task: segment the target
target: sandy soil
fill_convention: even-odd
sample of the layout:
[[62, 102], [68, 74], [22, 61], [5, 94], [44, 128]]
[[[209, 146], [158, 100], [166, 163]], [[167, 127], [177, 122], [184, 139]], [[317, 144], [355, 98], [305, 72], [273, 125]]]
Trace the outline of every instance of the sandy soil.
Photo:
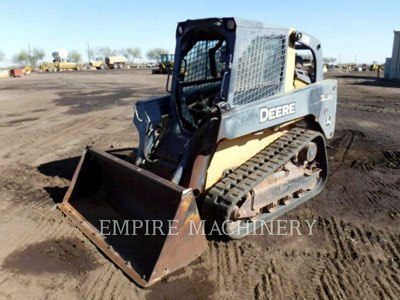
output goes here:
[[314, 235], [274, 236], [253, 236], [237, 241], [209, 241], [210, 250], [189, 266], [171, 275], [152, 288], [144, 290], [138, 287], [105, 257], [96, 248], [56, 207], [61, 200], [68, 186], [78, 159], [87, 144], [104, 149], [118, 149], [137, 146], [137, 134], [132, 124], [132, 104], [139, 99], [161, 95], [164, 91], [166, 76], [139, 70], [104, 71], [37, 74], [28, 77], [0, 79], [0, 299], [176, 299], [188, 297], [195, 299], [285, 299], [291, 298], [350, 299], [398, 299], [400, 294], [400, 134], [398, 129], [400, 113], [400, 83], [390, 83], [374, 78], [372, 73], [332, 74], [328, 76], [339, 80], [339, 98], [335, 138], [329, 142], [330, 177], [326, 189], [317, 197], [284, 216], [281, 220], [316, 220]]

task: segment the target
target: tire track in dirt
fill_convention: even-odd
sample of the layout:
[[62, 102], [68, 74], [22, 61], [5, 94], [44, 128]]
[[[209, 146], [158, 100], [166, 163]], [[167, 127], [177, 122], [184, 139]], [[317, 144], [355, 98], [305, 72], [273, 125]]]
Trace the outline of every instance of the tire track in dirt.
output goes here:
[[269, 284], [267, 289], [263, 291], [267, 296], [267, 297], [271, 297], [271, 296], [275, 297], [279, 299], [283, 299], [284, 294], [282, 288], [282, 283], [280, 274], [277, 271], [273, 259], [271, 259], [269, 263], [269, 265], [265, 270], [265, 274], [267, 274], [265, 278], [268, 280]]
[[[395, 297], [400, 287], [397, 280], [398, 266], [392, 267], [390, 261], [391, 256], [397, 261], [397, 253], [393, 252], [394, 248], [398, 247], [398, 243], [393, 242], [386, 248], [380, 243], [386, 238], [380, 237], [385, 234], [371, 227], [360, 226], [332, 218], [319, 220], [322, 225], [319, 233], [324, 241], [322, 253], [319, 248], [290, 252], [286, 253], [286, 260], [280, 261], [277, 257], [282, 257], [282, 251], [274, 251], [268, 253], [269, 261], [253, 290], [253, 294], [256, 299], [297, 298], [304, 298], [341, 299], [345, 298], [356, 299], [362, 298], [375, 299], [381, 299], [382, 288], [386, 289], [388, 297]], [[288, 270], [294, 267], [290, 261], [306, 261], [310, 258], [309, 264], [302, 265], [302, 284], [298, 285], [293, 276], [288, 276]], [[288, 285], [292, 286], [291, 293], [284, 288]], [[375, 274], [379, 274], [380, 282], [377, 281]], [[386, 281], [381, 278], [395, 278]], [[277, 287], [283, 287], [282, 293]], [[278, 272], [280, 280], [275, 277]], [[261, 265], [266, 265], [265, 261]], [[387, 281], [386, 285], [381, 285]], [[389, 248], [393, 248], [390, 252]]]
[[[20, 227], [9, 235], [13, 240], [6, 252], [1, 253], [7, 255], [6, 260], [2, 259], [2, 264], [0, 268], [2, 270], [1, 274], [5, 276], [3, 279], [5, 285], [14, 289], [22, 291], [28, 287], [19, 287], [19, 282], [25, 282], [30, 285], [38, 281], [44, 281], [40, 285], [42, 290], [41, 297], [47, 298], [51, 295], [62, 293], [63, 289], [73, 292], [76, 282], [83, 279], [81, 276], [73, 276], [73, 279], [65, 279], [67, 275], [57, 276], [57, 280], [51, 279], [46, 279], [46, 277], [53, 278], [53, 275], [47, 273], [46, 268], [46, 264], [55, 265], [59, 265], [56, 261], [58, 256], [53, 257], [46, 254], [46, 252], [32, 252], [28, 250], [34, 248], [45, 242], [49, 245], [45, 249], [58, 249], [56, 236], [62, 243], [66, 241], [71, 234], [74, 228], [70, 226], [67, 222], [61, 225], [48, 222], [48, 218], [42, 218], [39, 222], [25, 229]], [[21, 257], [11, 259], [17, 263], [19, 259], [26, 260], [26, 254], [27, 250], [32, 256], [32, 264], [38, 263], [38, 270], [44, 268], [41, 273], [41, 277], [28, 277], [24, 273], [17, 274], [6, 272], [4, 262], [10, 261], [11, 257]], [[50, 282], [57, 282], [58, 288], [54, 293], [50, 292], [51, 286]], [[23, 264], [17, 267], [23, 272], [27, 267], [29, 271], [29, 264]], [[86, 258], [79, 255], [79, 260], [83, 260]], [[40, 265], [41, 259], [47, 263]], [[62, 263], [58, 268], [63, 271]], [[9, 228], [14, 227], [13, 224], [9, 224]], [[21, 278], [16, 283], [15, 278]], [[22, 257], [19, 253], [25, 253]], [[71, 272], [76, 272], [74, 268]], [[65, 264], [61, 257], [61, 261]], [[3, 246], [3, 251], [6, 249]], [[7, 235], [4, 237], [7, 239]]]
[[136, 299], [144, 299], [144, 291], [140, 289], [131, 281], [113, 264], [102, 255], [97, 260], [104, 265], [100, 268], [87, 274], [87, 279], [79, 285], [81, 296], [85, 299], [132, 299], [133, 296]]
[[[36, 185], [43, 186], [56, 183], [60, 183], [58, 178], [43, 181], [42, 175], [35, 173], [31, 174], [30, 168], [26, 166], [23, 172], [10, 170], [14, 178], [25, 178], [22, 187], [18, 182], [12, 181], [4, 185], [4, 189], [13, 193], [13, 199], [17, 199], [12, 207], [7, 211], [13, 215], [17, 215], [26, 216], [32, 220], [32, 225], [27, 228], [18, 226], [21, 220], [10, 217], [9, 220], [3, 219], [3, 221], [7, 221], [10, 231], [0, 237], [0, 243], [13, 237], [9, 253], [26, 247], [36, 242], [55, 239], [64, 239], [70, 237], [78, 237], [86, 240], [83, 234], [57, 209], [54, 203], [43, 189], [33, 188], [32, 183], [36, 183]], [[106, 299], [115, 298], [121, 296], [121, 292], [118, 288], [121, 282], [124, 282], [127, 290], [132, 291], [132, 283], [112, 264], [108, 261], [99, 253], [98, 259], [108, 265], [107, 272], [101, 271], [92, 271], [87, 276], [87, 282], [92, 282], [91, 277], [96, 276], [92, 286], [82, 289], [85, 293], [83, 294], [84, 298], [91, 299]], [[20, 197], [20, 191], [31, 196], [29, 197]], [[125, 295], [128, 300], [135, 293]], [[98, 252], [94, 245], [90, 244], [94, 251]], [[6, 274], [5, 283], [10, 279]], [[108, 281], [104, 281], [108, 274], [109, 276]], [[98, 291], [98, 286], [103, 287]], [[29, 210], [29, 216], [26, 215]]]
[[[3, 269], [0, 273], [0, 290], [7, 289], [0, 297], [23, 290], [21, 294], [33, 298], [37, 295], [42, 298], [119, 299], [176, 299], [181, 297], [224, 299], [316, 299], [361, 299], [398, 299], [400, 294], [400, 257], [399, 166], [399, 148], [388, 141], [396, 136], [376, 136], [367, 128], [354, 127], [355, 123], [338, 115], [338, 127], [335, 138], [328, 146], [331, 171], [326, 190], [319, 196], [289, 214], [289, 218], [300, 220], [307, 219], [318, 219], [314, 237], [259, 237], [237, 241], [209, 241], [210, 250], [202, 255], [200, 259], [147, 290], [140, 289], [117, 268], [66, 218], [57, 210], [49, 192], [45, 191], [45, 187], [60, 187], [60, 191], [69, 184], [68, 180], [53, 175], [43, 176], [38, 169], [29, 167], [51, 161], [80, 155], [85, 145], [93, 142], [107, 149], [113, 142], [131, 144], [130, 140], [126, 141], [131, 123], [119, 126], [128, 120], [125, 107], [93, 112], [82, 115], [70, 115], [61, 119], [59, 113], [69, 109], [66, 105], [42, 115], [39, 120], [5, 129], [2, 154], [6, 153], [7, 168], [0, 176], [0, 194], [6, 200], [0, 208], [0, 243], [3, 247], [2, 256], [30, 245], [46, 241], [74, 238], [78, 241], [84, 241], [84, 246], [100, 266], [81, 275], [57, 274], [50, 278], [48, 274], [32, 277], [11, 274]], [[384, 117], [379, 125], [385, 130], [385, 119], [395, 118], [397, 114], [390, 111], [391, 107], [379, 107], [383, 102], [358, 99], [365, 102], [360, 109], [372, 112], [358, 114], [372, 116], [377, 112]], [[355, 108], [343, 103], [347, 111], [356, 116]], [[360, 86], [351, 85], [351, 93], [359, 93]], [[50, 98], [43, 106], [50, 109], [52, 102]], [[79, 81], [79, 87], [84, 89], [86, 85]], [[50, 89], [54, 82], [41, 90]], [[24, 115], [17, 118], [24, 119], [30, 117]], [[102, 72], [97, 78], [108, 75]], [[343, 129], [346, 123], [352, 125]], [[69, 74], [61, 74], [64, 79]], [[382, 89], [375, 96], [380, 96]], [[74, 93], [80, 89], [74, 88]]]
[[[349, 199], [355, 199], [350, 201], [359, 201], [353, 205], [358, 207], [360, 212], [367, 213], [372, 209], [376, 214], [377, 218], [379, 213], [382, 216], [388, 215], [392, 220], [399, 220], [400, 212], [400, 208], [399, 204], [400, 200], [400, 187], [396, 184], [390, 182], [390, 177], [387, 176], [383, 179], [379, 173], [375, 174], [371, 174], [368, 178], [363, 179], [363, 183], [353, 188], [347, 190], [347, 195]], [[362, 179], [362, 174], [359, 179]]]
[[129, 297], [129, 291], [131, 292], [131, 296], [135, 295], [137, 300], [138, 299], [143, 299], [136, 294], [138, 293], [132, 293], [132, 288], [134, 284], [127, 279], [122, 273], [119, 269], [115, 268], [117, 270], [116, 271], [112, 276], [105, 289], [104, 289], [102, 293], [101, 298], [95, 298], [98, 299], [118, 299], [116, 298], [123, 299], [131, 298], [133, 297]]
[[[1, 218], [1, 228], [0, 243], [2, 247], [1, 259], [2, 263], [8, 258], [17, 253], [44, 242], [54, 243], [51, 241], [65, 240], [71, 237], [79, 236], [84, 239], [82, 234], [62, 215], [61, 211], [57, 210], [55, 204], [43, 187], [52, 184], [62, 184], [65, 182], [57, 178], [48, 178], [38, 173], [34, 168], [25, 165], [21, 168], [7, 169], [7, 174], [11, 175], [11, 179], [0, 177], [1, 186], [1, 190], [9, 196], [11, 200], [11, 204], [4, 210], [0, 212]], [[2, 265], [1, 280], [4, 285], [11, 286], [18, 290], [21, 290], [15, 280], [15, 275], [5, 271]], [[75, 280], [60, 284], [65, 288], [74, 284]], [[23, 280], [27, 280], [25, 275], [17, 275]], [[43, 295], [49, 294], [44, 287]], [[31, 284], [34, 279], [26, 281]], [[42, 259], [40, 255], [38, 258]]]
[[[47, 159], [51, 159], [63, 153], [71, 147], [75, 148], [79, 154], [83, 151], [84, 147], [96, 138], [96, 134], [100, 134], [104, 129], [104, 119], [101, 115], [101, 112], [92, 112], [90, 116], [80, 117], [72, 117], [67, 121], [63, 120], [62, 122], [56, 120], [50, 123], [46, 130], [38, 135], [35, 125], [29, 129], [32, 133], [31, 137], [20, 142], [18, 146], [11, 148], [6, 147], [1, 151], [4, 151], [3, 156], [16, 162], [21, 161], [31, 162], [38, 158], [42, 161]], [[14, 128], [6, 136], [18, 136], [18, 132], [21, 128]], [[39, 151], [44, 148], [53, 150], [51, 153], [45, 153], [45, 151]], [[110, 117], [119, 115], [116, 108], [116, 112], [110, 112]], [[81, 128], [85, 128], [84, 132]], [[13, 143], [7, 143], [12, 145]]]
[[35, 222], [31, 222], [30, 226], [25, 227], [18, 226], [22, 219], [15, 219], [15, 221], [7, 222], [7, 232], [1, 236], [0, 244], [2, 244], [4, 249], [8, 250], [2, 254], [7, 256], [15, 251], [19, 251], [30, 245], [48, 240], [65, 239], [63, 238], [73, 237], [74, 227], [67, 223], [57, 223], [53, 221], [55, 217], [60, 218], [62, 212], [54, 211], [54, 215], [41, 218]]
[[[351, 163], [350, 167], [355, 169], [359, 169], [369, 171], [379, 168], [400, 169], [400, 151], [392, 151], [384, 150], [386, 151], [374, 150], [367, 150], [361, 151], [364, 158], [358, 159], [354, 159]], [[357, 155], [360, 156], [360, 151], [358, 151]]]
[[[212, 272], [208, 277], [210, 282], [214, 282], [215, 277], [218, 286], [224, 287], [224, 293], [215, 292], [222, 297], [228, 296], [235, 299], [253, 294], [256, 299], [281, 299], [297, 297], [309, 298], [319, 294], [321, 298], [332, 299], [354, 296], [365, 291], [364, 296], [369, 294], [378, 299], [373, 290], [378, 290], [388, 297], [392, 296], [399, 288], [398, 279], [386, 280], [388, 283], [360, 275], [356, 277], [360, 267], [347, 261], [355, 259], [359, 253], [349, 240], [344, 239], [346, 224], [335, 219], [328, 219], [329, 223], [326, 231], [336, 250], [323, 266], [310, 261], [310, 266], [306, 267], [305, 275], [309, 272], [310, 283], [300, 285], [289, 276], [286, 268], [290, 268], [290, 260], [303, 260], [309, 255], [317, 257], [321, 253], [308, 250], [289, 252], [275, 250], [262, 253], [260, 249], [246, 242], [239, 241], [221, 242], [212, 242], [208, 261], [205, 265]], [[108, 267], [93, 271], [88, 274], [84, 284], [79, 287], [84, 299], [109, 299], [113, 297], [130, 298], [133, 294], [137, 298], [145, 299], [147, 293], [137, 288], [132, 289], [132, 283], [113, 265], [103, 257], [100, 261], [104, 260]], [[59, 223], [48, 225], [50, 216], [58, 220], [62, 214], [58, 211], [40, 217], [41, 206], [55, 206], [45, 192], [46, 200], [42, 200], [44, 204], [37, 204], [38, 202], [27, 203], [27, 207], [32, 207], [40, 221], [34, 231], [27, 232], [19, 246], [23, 246], [33, 241], [41, 240], [45, 237], [83, 236], [78, 230], [64, 218]], [[353, 235], [364, 244], [371, 244], [370, 240], [375, 235], [370, 235], [361, 227], [355, 227]], [[382, 188], [398, 189], [396, 184], [388, 183], [378, 179], [372, 179], [367, 185]], [[389, 253], [396, 259], [398, 251], [396, 246], [380, 250]], [[396, 274], [384, 267], [385, 278], [396, 278]], [[247, 274], [258, 275], [258, 280], [243, 279]], [[36, 198], [43, 198], [43, 193], [29, 192]], [[360, 285], [360, 289], [348, 289], [355, 282]], [[376, 194], [372, 191], [365, 194], [373, 200]], [[293, 288], [288, 291], [285, 288], [289, 281]], [[371, 205], [378, 206], [379, 201], [372, 201]], [[27, 199], [23, 197], [19, 204], [25, 203]], [[132, 292], [121, 292], [122, 288]], [[282, 255], [289, 261], [281, 260]], [[346, 272], [352, 275], [343, 277]], [[364, 284], [369, 280], [372, 284]]]
[[[15, 180], [14, 181], [1, 179], [1, 189], [11, 197], [12, 204], [8, 206], [6, 211], [0, 212], [2, 216], [2, 220], [7, 226], [8, 230], [0, 239], [8, 239], [12, 237], [16, 247], [26, 244], [31, 240], [34, 240], [40, 236], [49, 236], [57, 227], [52, 225], [59, 216], [53, 214], [56, 208], [54, 203], [46, 192], [40, 187], [49, 183], [47, 178], [41, 175], [36, 174], [30, 167], [25, 166], [23, 171], [16, 169], [8, 169], [7, 174], [12, 176]], [[24, 219], [29, 220], [32, 225], [20, 227], [24, 223]], [[33, 184], [38, 184], [38, 187], [33, 187]], [[18, 237], [18, 241], [14, 240]]]
[[268, 253], [268, 257], [274, 257], [269, 259], [265, 256], [264, 267], [264, 271], [260, 276], [260, 278], [254, 289], [254, 298], [259, 299], [306, 299], [315, 298], [318, 293], [318, 288], [320, 285], [320, 275], [323, 273], [324, 269], [320, 260], [320, 255], [318, 252], [304, 251], [299, 252], [295, 251], [287, 255], [282, 251], [273, 251], [272, 253]]
[[[227, 297], [234, 299], [240, 299], [247, 298], [249, 294], [253, 293], [255, 287], [245, 274], [254, 272], [261, 273], [259, 266], [259, 257], [255, 258], [250, 258], [250, 254], [253, 247], [241, 241], [228, 241], [222, 242], [212, 240], [209, 244], [210, 248], [208, 252], [204, 253], [197, 265], [187, 267], [184, 276], [191, 276], [192, 272], [196, 273], [196, 269], [206, 269], [206, 281], [216, 287], [216, 291], [212, 298]], [[224, 287], [223, 291], [217, 288]], [[224, 292], [221, 295], [220, 291]]]
[[383, 107], [371, 104], [363, 104], [344, 102], [339, 102], [337, 106], [340, 108], [357, 110], [375, 113], [379, 113], [388, 114], [388, 113], [393, 114], [399, 114], [400, 110], [399, 109]]
[[106, 269], [104, 273], [102, 271], [102, 275], [98, 277], [94, 283], [94, 288], [91, 288], [93, 289], [86, 291], [88, 292], [84, 297], [89, 300], [98, 299], [102, 299], [104, 295], [104, 293], [109, 287], [111, 281], [112, 283], [112, 280], [114, 276], [117, 271], [115, 267], [113, 265], [109, 265]]
[[[303, 263], [297, 264], [297, 259], [312, 262], [319, 254], [311, 253], [303, 250], [299, 253], [291, 251], [289, 252], [278, 249], [271, 251], [247, 241], [235, 241], [221, 247], [218, 243], [210, 251], [210, 258], [205, 260], [205, 266], [212, 266], [218, 261], [219, 265], [215, 265], [218, 271], [212, 271], [208, 277], [210, 282], [217, 282], [218, 287], [220, 283], [217, 277], [224, 277], [223, 285], [225, 290], [223, 294], [216, 293], [213, 297], [229, 297], [233, 299], [241, 299], [248, 298], [251, 293], [255, 299], [284, 299], [298, 297], [306, 298], [312, 295], [312, 284], [302, 282], [300, 285], [297, 270], [306, 267]], [[237, 251], [241, 258], [238, 262], [232, 259], [233, 253]], [[259, 279], [255, 281], [250, 278], [257, 274]], [[295, 264], [295, 271], [291, 270], [291, 264]], [[287, 289], [288, 284], [294, 288]], [[311, 271], [307, 276], [312, 278]], [[310, 290], [304, 287], [304, 285], [309, 286]], [[232, 294], [226, 293], [232, 289]]]
[[106, 265], [102, 267], [101, 267], [99, 272], [95, 272], [90, 275], [90, 278], [84, 282], [80, 282], [79, 287], [81, 292], [82, 298], [87, 299], [93, 298], [93, 296], [96, 292], [97, 286], [101, 281], [104, 277], [108, 276], [112, 269], [112, 265]]
[[342, 237], [346, 236], [343, 231], [344, 224], [341, 222], [337, 222], [333, 217], [329, 220], [325, 220], [324, 224], [328, 234], [328, 241], [331, 241], [334, 250], [330, 252], [328, 256], [329, 258], [325, 265], [324, 272], [321, 274], [320, 281], [322, 285], [322, 290], [328, 299], [342, 299], [351, 296], [354, 292], [345, 287], [352, 286], [346, 277], [342, 277], [343, 270], [347, 268], [347, 261], [350, 257], [353, 261], [358, 258], [358, 254], [353, 247], [351, 241], [347, 241]]
[[366, 136], [363, 132], [356, 130], [337, 130], [337, 131], [333, 140], [328, 143], [328, 148], [332, 149], [329, 151], [331, 159], [335, 164], [339, 162], [341, 167], [347, 167], [369, 171], [377, 168], [383, 170], [387, 168], [392, 169], [400, 169], [400, 150], [377, 150], [374, 146], [371, 137]]
[[[390, 234], [380, 231], [372, 233], [373, 228], [366, 228], [330, 218], [329, 220], [324, 220], [325, 239], [333, 245], [327, 249], [334, 249], [329, 255], [325, 265], [325, 269], [322, 273], [320, 278], [321, 286], [319, 290], [327, 299], [359, 298], [380, 299], [382, 294], [391, 299], [395, 299], [400, 289], [400, 282], [398, 279], [399, 263], [398, 241]], [[396, 262], [393, 266], [392, 260]]]
[[[380, 274], [380, 278], [397, 278], [393, 268], [391, 270], [386, 260], [390, 257], [397, 259], [394, 251], [398, 245], [393, 243], [392, 250], [375, 244], [381, 233], [372, 227], [368, 228], [333, 218], [320, 220], [325, 244], [324, 248], [306, 249], [298, 251], [283, 251], [272, 248], [266, 251], [246, 242], [235, 242], [229, 246], [216, 244], [210, 251], [209, 264], [206, 258], [206, 265], [216, 265], [218, 272], [208, 276], [211, 282], [216, 276], [219, 287], [220, 282], [219, 278], [224, 276], [223, 284], [226, 289], [224, 294], [234, 286], [236, 292], [234, 298], [246, 297], [251, 293], [257, 299], [316, 298], [328, 299], [359, 298], [360, 294], [366, 298], [371, 295], [370, 299], [379, 299], [384, 287], [392, 298], [400, 287], [395, 279], [387, 280], [388, 283], [384, 286], [374, 278], [373, 273]], [[301, 285], [297, 282], [290, 269], [297, 268], [292, 264], [298, 261], [302, 261]], [[241, 248], [246, 250], [241, 255], [242, 265], [232, 259], [234, 253]], [[258, 274], [259, 278], [256, 282], [246, 281], [246, 274]], [[249, 262], [246, 254], [251, 249], [253, 256]], [[374, 272], [364, 271], [373, 268]], [[362, 254], [367, 246], [366, 254]], [[231, 273], [237, 269], [237, 274]], [[376, 256], [382, 257], [378, 261]], [[293, 287], [288, 290], [287, 285]], [[384, 266], [382, 271], [380, 264]]]
[[[370, 141], [372, 137], [366, 136], [363, 132], [352, 130], [338, 130], [337, 135], [331, 142], [329, 147], [331, 147], [330, 156], [331, 172], [327, 188], [322, 194], [327, 195], [329, 189], [334, 186], [342, 188], [335, 188], [334, 194], [330, 197], [341, 209], [340, 214], [349, 218], [356, 217], [360, 219], [373, 221], [380, 225], [391, 226], [387, 219], [387, 216], [394, 221], [398, 222], [400, 219], [400, 206], [398, 205], [400, 198], [400, 177], [399, 151], [393, 150], [377, 150]], [[353, 207], [354, 215], [350, 214], [351, 210], [344, 207]], [[372, 210], [376, 213], [370, 216]]]

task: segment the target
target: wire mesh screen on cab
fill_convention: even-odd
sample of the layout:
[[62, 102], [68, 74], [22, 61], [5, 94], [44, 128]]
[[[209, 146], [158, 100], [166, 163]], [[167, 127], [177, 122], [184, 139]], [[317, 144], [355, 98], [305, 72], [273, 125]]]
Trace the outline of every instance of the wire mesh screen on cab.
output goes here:
[[240, 105], [252, 102], [278, 93], [281, 89], [284, 83], [285, 56], [286, 54], [286, 35], [270, 35], [268, 36], [260, 36], [253, 39], [248, 47], [243, 51], [241, 56], [238, 61], [238, 68], [233, 100], [233, 105]]
[[[190, 92], [194, 90], [217, 86], [220, 84], [220, 80], [212, 81], [213, 80], [222, 78], [222, 72], [224, 69], [224, 64], [220, 61], [221, 49], [226, 43], [225, 41], [218, 47], [219, 40], [202, 40], [197, 42], [187, 54], [186, 54], [181, 64], [185, 69], [184, 79], [183, 82], [190, 85], [186, 85], [182, 88], [184, 92]], [[210, 60], [210, 50], [217, 47], [215, 54], [216, 78], [212, 74]], [[203, 81], [210, 81], [208, 82], [201, 82]], [[189, 84], [193, 82], [193, 85]]]

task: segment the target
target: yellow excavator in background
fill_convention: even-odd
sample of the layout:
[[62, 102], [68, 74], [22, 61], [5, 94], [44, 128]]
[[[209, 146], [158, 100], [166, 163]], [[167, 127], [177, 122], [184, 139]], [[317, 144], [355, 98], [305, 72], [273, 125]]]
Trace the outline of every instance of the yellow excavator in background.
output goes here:
[[171, 70], [173, 69], [174, 63], [174, 54], [161, 54], [159, 62], [158, 67], [157, 69], [152, 70], [152, 74], [166, 74]]

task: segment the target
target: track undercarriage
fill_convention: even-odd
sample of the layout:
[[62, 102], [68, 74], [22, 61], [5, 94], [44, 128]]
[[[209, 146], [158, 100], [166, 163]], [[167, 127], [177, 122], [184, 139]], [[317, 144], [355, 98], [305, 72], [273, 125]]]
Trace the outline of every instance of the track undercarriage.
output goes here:
[[322, 189], [325, 183], [327, 175], [327, 166], [324, 137], [318, 132], [300, 128], [294, 128], [239, 167], [233, 170], [210, 189], [205, 197], [202, 210], [202, 217], [212, 222], [217, 221], [222, 227], [229, 237], [237, 239], [250, 234], [265, 222], [273, 220], [319, 193]]

